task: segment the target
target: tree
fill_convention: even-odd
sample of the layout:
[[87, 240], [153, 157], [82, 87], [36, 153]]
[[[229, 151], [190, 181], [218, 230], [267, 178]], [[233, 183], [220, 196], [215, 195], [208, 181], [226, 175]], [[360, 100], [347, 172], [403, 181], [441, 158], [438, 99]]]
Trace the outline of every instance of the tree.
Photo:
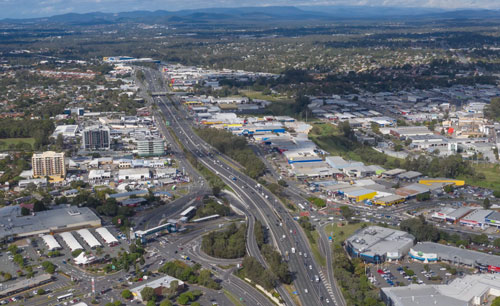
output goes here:
[[21, 210], [21, 214], [22, 216], [26, 216], [30, 214], [30, 210], [28, 208], [24, 207], [22, 207]]
[[121, 294], [122, 298], [126, 299], [127, 300], [132, 298], [133, 296], [132, 292], [130, 290], [126, 289], [127, 290], [123, 290]]
[[42, 261], [42, 266], [47, 273], [51, 274], [55, 273], [55, 271], [57, 267], [53, 263], [48, 261], [44, 261], [43, 263]]
[[56, 145], [59, 150], [62, 150], [64, 146], [64, 139], [62, 133], [61, 133], [57, 135], [56, 141]]
[[185, 305], [189, 303], [190, 300], [188, 296], [184, 295], [184, 293], [182, 294], [177, 298], [176, 302], [181, 305]]
[[454, 185], [448, 185], [444, 186], [443, 190], [447, 193], [452, 193], [454, 189], [453, 186]]
[[212, 194], [217, 197], [217, 195], [218, 197], [221, 191], [221, 188], [218, 186], [213, 186], [212, 189]]
[[492, 306], [500, 306], [500, 297], [496, 297], [493, 301], [491, 305]]
[[354, 132], [351, 127], [348, 121], [341, 121], [338, 126], [340, 130], [347, 139], [354, 139]]
[[483, 204], [482, 205], [484, 209], [488, 209], [492, 206], [490, 202], [489, 198], [485, 198], [483, 201]]
[[146, 305], [147, 306], [156, 306], [156, 305], [155, 301], [151, 300], [149, 300]]
[[500, 238], [498, 238], [494, 240], [493, 245], [498, 248], [500, 248]]
[[164, 299], [160, 304], [160, 306], [173, 306], [172, 302], [170, 300], [166, 299]]
[[14, 256], [13, 260], [20, 268], [24, 267], [24, 258], [21, 254], [17, 254], [15, 255]]
[[371, 128], [372, 132], [377, 133], [375, 134], [380, 134], [380, 128], [379, 124], [375, 123], [377, 122], [372, 122], [371, 124]]
[[146, 287], [142, 289], [140, 293], [143, 301], [150, 301], [154, 299], [155, 297], [154, 289], [150, 287]]
[[33, 211], [36, 212], [42, 211], [46, 210], [46, 208], [43, 202], [38, 200], [36, 201], [35, 202], [33, 207]]
[[485, 106], [484, 111], [484, 116], [489, 119], [498, 120], [496, 119], [500, 118], [500, 99], [498, 98], [493, 98], [492, 100], [491, 98], [490, 104]]
[[426, 201], [430, 199], [430, 193], [428, 192], [424, 192], [426, 193], [421, 193], [416, 196], [417, 201]]
[[348, 206], [344, 205], [345, 206], [341, 206], [340, 208], [342, 216], [348, 221], [354, 216], [354, 213]]
[[10, 246], [9, 244], [8, 251], [12, 254], [16, 254], [18, 252], [18, 248], [17, 245], [13, 244], [11, 244]]
[[42, 288], [41, 288], [37, 290], [37, 295], [44, 295], [46, 293], [44, 289]]
[[12, 275], [9, 273], [3, 273], [3, 277], [4, 281], [8, 281], [12, 279]]

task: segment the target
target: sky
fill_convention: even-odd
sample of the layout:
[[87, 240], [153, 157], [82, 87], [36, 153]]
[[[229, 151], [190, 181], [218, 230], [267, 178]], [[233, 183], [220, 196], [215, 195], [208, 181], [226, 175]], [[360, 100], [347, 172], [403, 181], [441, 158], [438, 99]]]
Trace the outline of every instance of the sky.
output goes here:
[[0, 0], [0, 19], [7, 18], [21, 18], [44, 17], [68, 13], [107, 12], [119, 12], [139, 10], [164, 10], [173, 11], [187, 9], [214, 7], [262, 6], [268, 6], [277, 5], [288, 6], [331, 5], [352, 5], [375, 6], [408, 7], [427, 7], [449, 9], [472, 8], [500, 9], [500, 0], [247, 0], [243, 1], [239, 0], [189, 0], [185, 1], [175, 0]]

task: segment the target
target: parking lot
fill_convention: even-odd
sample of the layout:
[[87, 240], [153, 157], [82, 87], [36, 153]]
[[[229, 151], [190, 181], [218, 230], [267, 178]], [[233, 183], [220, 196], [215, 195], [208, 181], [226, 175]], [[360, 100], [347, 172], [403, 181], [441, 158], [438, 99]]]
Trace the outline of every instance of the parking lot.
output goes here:
[[[464, 269], [463, 269], [439, 263], [435, 263], [425, 264], [417, 262], [410, 262], [406, 261], [401, 263], [387, 263], [382, 265], [370, 267], [367, 272], [370, 276], [373, 284], [378, 287], [384, 287], [408, 285], [412, 283], [423, 284], [445, 284], [447, 283], [462, 273], [468, 272]], [[448, 270], [446, 267], [453, 268]], [[456, 269], [456, 272], [452, 269]]]

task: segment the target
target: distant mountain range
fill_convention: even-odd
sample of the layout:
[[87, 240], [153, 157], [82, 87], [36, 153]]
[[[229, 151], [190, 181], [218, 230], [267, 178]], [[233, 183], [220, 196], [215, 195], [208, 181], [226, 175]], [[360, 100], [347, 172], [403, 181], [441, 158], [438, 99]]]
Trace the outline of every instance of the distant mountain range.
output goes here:
[[189, 10], [171, 11], [158, 10], [154, 11], [136, 11], [116, 13], [108, 13], [96, 12], [80, 14], [76, 13], [71, 13], [42, 18], [20, 19], [4, 19], [0, 22], [7, 23], [33, 24], [40, 23], [55, 23], [79, 25], [125, 23], [130, 22], [138, 22], [151, 24], [156, 23], [174, 23], [259, 22], [294, 21], [323, 21], [390, 18], [396, 19], [419, 18], [470, 19], [500, 18], [500, 11], [480, 9], [476, 10], [447, 10], [431, 8], [374, 7], [366, 6], [268, 6], [266, 7], [211, 8]]

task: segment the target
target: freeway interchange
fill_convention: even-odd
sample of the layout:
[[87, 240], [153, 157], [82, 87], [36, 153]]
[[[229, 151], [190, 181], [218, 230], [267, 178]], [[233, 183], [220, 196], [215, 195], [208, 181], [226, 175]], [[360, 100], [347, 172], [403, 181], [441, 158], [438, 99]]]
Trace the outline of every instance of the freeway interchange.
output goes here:
[[[300, 227], [275, 196], [252, 179], [222, 162], [217, 157], [219, 153], [212, 154], [215, 150], [193, 132], [186, 111], [175, 97], [168, 98], [160, 96], [154, 98], [154, 102], [158, 107], [164, 119], [169, 121], [171, 129], [187, 151], [191, 152], [201, 164], [221, 178], [232, 190], [233, 194], [247, 218], [248, 227], [247, 240], [247, 252], [265, 266], [267, 265], [257, 245], [254, 235], [255, 220], [259, 220], [268, 230], [271, 242], [276, 248], [287, 260], [294, 279], [294, 283], [298, 297], [303, 305], [345, 305], [339, 290], [331, 290], [335, 283], [329, 282], [330, 291], [324, 284], [329, 281], [323, 277], [319, 281], [315, 281], [316, 276], [322, 276], [321, 268], [315, 261], [310, 251], [306, 236]], [[150, 92], [156, 92], [162, 81], [159, 71], [145, 70], [146, 78]], [[286, 305], [296, 305], [284, 286], [279, 286], [277, 289]], [[199, 175], [192, 167], [185, 165], [185, 158], [183, 158], [183, 165], [196, 179]], [[171, 137], [164, 125], [160, 125], [165, 137]], [[199, 178], [198, 183], [202, 184], [203, 180]], [[292, 254], [292, 247], [297, 251]], [[199, 192], [207, 189], [203, 187]], [[224, 159], [230, 160], [226, 155]], [[226, 281], [222, 285], [226, 287]]]

